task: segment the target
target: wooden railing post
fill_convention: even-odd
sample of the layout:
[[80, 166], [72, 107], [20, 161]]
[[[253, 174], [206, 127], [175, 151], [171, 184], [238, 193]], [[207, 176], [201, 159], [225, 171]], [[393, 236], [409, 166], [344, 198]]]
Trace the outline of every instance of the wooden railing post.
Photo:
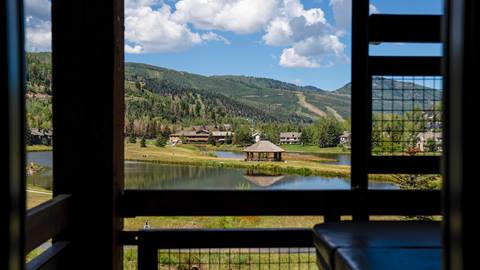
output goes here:
[[152, 241], [147, 238], [143, 236], [139, 238], [137, 254], [138, 254], [138, 270], [154, 270], [158, 269], [158, 253], [157, 248], [153, 245]]

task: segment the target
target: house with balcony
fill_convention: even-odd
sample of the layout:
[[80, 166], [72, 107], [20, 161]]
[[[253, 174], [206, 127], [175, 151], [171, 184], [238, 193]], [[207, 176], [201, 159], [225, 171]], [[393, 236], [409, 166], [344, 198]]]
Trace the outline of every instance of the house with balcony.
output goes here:
[[281, 132], [280, 135], [280, 144], [299, 144], [300, 142], [300, 138], [302, 134], [301, 132]]
[[221, 131], [215, 130], [211, 131], [206, 129], [202, 129], [198, 128], [199, 129], [191, 128], [193, 129], [182, 130], [173, 134], [171, 134], [169, 139], [172, 145], [175, 141], [177, 145], [180, 140], [184, 144], [207, 144], [210, 136], [212, 136], [216, 144], [223, 144], [228, 136], [232, 136], [235, 134], [231, 131]]
[[425, 152], [425, 151], [432, 152], [442, 151], [442, 132], [428, 131], [424, 132], [420, 132], [416, 137], [416, 147], [418, 151]]

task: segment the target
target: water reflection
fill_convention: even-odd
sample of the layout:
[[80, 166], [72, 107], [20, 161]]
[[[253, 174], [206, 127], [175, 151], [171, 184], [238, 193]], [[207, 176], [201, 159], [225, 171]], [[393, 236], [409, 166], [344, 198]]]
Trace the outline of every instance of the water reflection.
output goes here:
[[[346, 178], [313, 176], [285, 175], [268, 176], [249, 173], [242, 169], [201, 167], [177, 165], [166, 165], [153, 163], [133, 162], [125, 162], [125, 187], [131, 189], [295, 189], [299, 190], [316, 189], [350, 189], [350, 180]], [[397, 189], [396, 186], [390, 183], [384, 183], [370, 182], [370, 188], [379, 189]]]
[[256, 186], [263, 187], [269, 187], [280, 181], [286, 177], [283, 175], [270, 175], [254, 174], [246, 172], [248, 173], [243, 176], [249, 181], [249, 182], [255, 184]]
[[33, 175], [27, 175], [27, 184], [40, 187], [51, 190], [52, 188], [52, 182], [53, 174], [52, 170], [53, 164], [52, 152], [29, 152], [27, 155], [27, 164], [33, 163], [41, 165], [43, 169]]
[[[287, 175], [274, 175], [274, 176], [249, 172], [242, 169], [222, 168], [201, 167], [177, 165], [167, 165], [154, 163], [140, 162], [133, 162], [125, 161], [125, 187], [128, 189], [286, 189], [307, 190], [324, 189], [350, 189], [350, 179], [334, 177]], [[45, 167], [45, 169], [34, 175], [28, 177], [28, 183], [48, 189], [52, 189], [52, 152], [34, 152], [28, 154], [27, 162], [34, 162]], [[390, 183], [370, 182], [368, 186], [372, 189], [398, 189], [398, 187]]]

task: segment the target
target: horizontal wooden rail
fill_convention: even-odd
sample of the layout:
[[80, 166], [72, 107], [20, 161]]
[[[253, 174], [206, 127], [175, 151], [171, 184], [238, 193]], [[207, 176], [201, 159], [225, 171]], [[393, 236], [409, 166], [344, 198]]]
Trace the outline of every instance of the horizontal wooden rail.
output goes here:
[[349, 190], [310, 190], [306, 191], [284, 190], [275, 191], [253, 190], [249, 191], [235, 190], [126, 190], [121, 200], [122, 206], [122, 213], [123, 217], [148, 216], [219, 216], [230, 215], [234, 216], [283, 215], [351, 215], [358, 206], [362, 205], [369, 215], [435, 215], [441, 213], [440, 206], [441, 199], [440, 191], [374, 190], [363, 191]]
[[368, 169], [369, 173], [384, 174], [394, 173], [415, 174], [440, 174], [440, 168], [441, 156], [373, 156], [369, 158]]
[[273, 229], [167, 229], [157, 230], [125, 231], [121, 233], [121, 241], [123, 245], [132, 245], [147, 244], [157, 249], [178, 249], [201, 248], [270, 248], [293, 247], [313, 247], [312, 236], [311, 230], [307, 229], [282, 229], [277, 228]]
[[59, 195], [50, 200], [31, 209], [27, 212], [26, 223], [26, 236], [25, 253], [27, 253], [48, 240], [56, 236], [65, 229], [69, 221], [69, 206], [71, 195]]
[[368, 58], [369, 66], [369, 71], [372, 76], [380, 75], [403, 76], [441, 76], [441, 57], [406, 56], [371, 56]]
[[[65, 254], [68, 252], [69, 242], [56, 242], [49, 248], [38, 256], [33, 259], [27, 265], [27, 270], [44, 270], [65, 269], [69, 269], [66, 266], [67, 259]], [[74, 263], [73, 261], [68, 263]], [[87, 259], [86, 257], [82, 259]]]
[[373, 14], [369, 16], [369, 42], [401, 42], [424, 43], [441, 43], [441, 27], [442, 15], [413, 15]]

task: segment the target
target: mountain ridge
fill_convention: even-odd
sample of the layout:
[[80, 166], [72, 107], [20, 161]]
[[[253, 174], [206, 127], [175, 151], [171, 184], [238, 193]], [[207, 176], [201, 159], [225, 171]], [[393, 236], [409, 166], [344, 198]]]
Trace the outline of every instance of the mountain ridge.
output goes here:
[[[218, 121], [210, 118], [233, 118], [238, 117], [254, 121], [270, 121], [301, 123], [306, 122], [311, 122], [321, 117], [330, 115], [338, 119], [346, 119], [350, 117], [351, 82], [333, 91], [329, 91], [313, 86], [300, 86], [290, 83], [268, 78], [239, 75], [217, 75], [207, 76], [143, 63], [127, 62], [125, 66], [125, 92], [126, 116], [135, 119], [144, 117], [165, 119], [173, 123], [180, 121]], [[402, 82], [386, 78], [381, 77], [373, 79], [373, 99], [383, 98], [394, 100], [391, 104], [387, 101], [381, 102], [373, 102], [374, 109], [394, 107], [408, 108], [419, 107], [424, 108], [432, 105], [439, 99], [441, 91], [406, 81]], [[51, 53], [27, 53], [27, 92], [51, 96]], [[46, 100], [36, 102], [39, 111], [49, 104]], [[403, 91], [407, 88], [427, 90], [425, 91]], [[390, 89], [394, 91], [381, 91], [381, 89]], [[32, 114], [32, 124], [34, 121], [35, 114]]]

